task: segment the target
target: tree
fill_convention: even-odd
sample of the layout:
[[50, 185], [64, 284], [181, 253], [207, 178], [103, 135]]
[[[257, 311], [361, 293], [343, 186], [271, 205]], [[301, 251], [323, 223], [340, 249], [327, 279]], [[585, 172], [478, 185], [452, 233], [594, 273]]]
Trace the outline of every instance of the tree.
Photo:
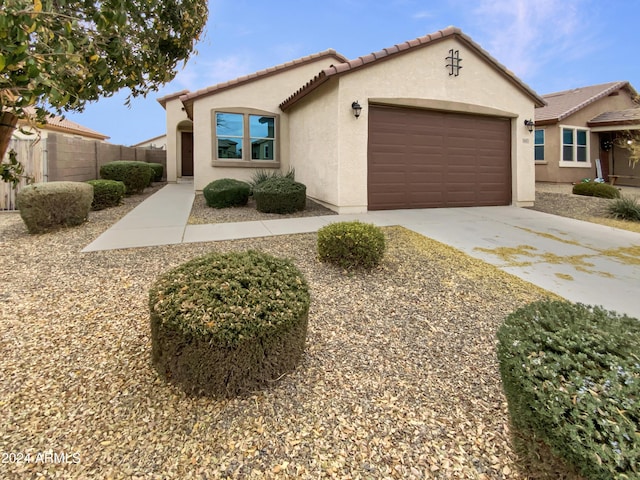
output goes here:
[[148, 94], [174, 78], [179, 64], [187, 61], [194, 50], [194, 45], [202, 33], [208, 16], [207, 2], [203, 0], [2, 0], [0, 7], [0, 159], [4, 158], [11, 135], [19, 119], [28, 119], [37, 123], [46, 123], [46, 116], [56, 113], [61, 115], [66, 111], [82, 111], [87, 102], [110, 96], [127, 87], [130, 91], [127, 103], [133, 97]]

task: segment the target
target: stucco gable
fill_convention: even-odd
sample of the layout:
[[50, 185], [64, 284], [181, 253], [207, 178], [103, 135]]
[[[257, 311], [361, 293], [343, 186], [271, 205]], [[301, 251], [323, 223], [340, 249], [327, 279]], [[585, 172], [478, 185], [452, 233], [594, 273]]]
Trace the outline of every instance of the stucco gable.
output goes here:
[[512, 83], [526, 95], [532, 99], [536, 107], [541, 107], [545, 105], [545, 101], [510, 71], [496, 60], [469, 37], [458, 28], [451, 26], [437, 32], [392, 46], [376, 52], [350, 60], [323, 70], [288, 98], [280, 104], [280, 108], [285, 111], [307, 95], [325, 83], [336, 77], [388, 60], [397, 56], [411, 52], [421, 48], [429, 47], [446, 39], [455, 38], [471, 50]]
[[179, 97], [183, 104], [190, 119], [193, 115], [193, 103], [202, 98], [217, 94], [226, 90], [244, 85], [250, 82], [254, 82], [270, 76], [279, 74], [316, 61], [326, 59], [330, 59], [334, 60], [338, 63], [347, 62], [346, 58], [332, 49], [327, 49], [325, 51], [310, 55], [282, 64], [264, 69], [254, 73], [221, 83], [193, 92], [185, 93]]
[[[536, 110], [535, 119], [536, 124], [540, 126], [552, 124], [556, 123], [603, 99], [622, 91], [626, 91], [632, 98], [638, 95], [637, 93], [627, 80], [576, 88], [572, 89], [543, 95], [543, 97], [547, 103], [547, 106]], [[603, 101], [602, 111], [611, 110], [611, 106], [607, 106]]]

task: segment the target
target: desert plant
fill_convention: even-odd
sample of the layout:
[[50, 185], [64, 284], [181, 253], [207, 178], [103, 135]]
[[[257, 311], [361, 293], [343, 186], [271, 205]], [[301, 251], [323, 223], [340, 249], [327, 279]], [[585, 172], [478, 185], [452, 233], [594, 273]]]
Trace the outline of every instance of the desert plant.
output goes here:
[[635, 198], [622, 196], [621, 198], [613, 200], [608, 206], [607, 209], [609, 215], [614, 218], [632, 221], [640, 221], [640, 205]]
[[283, 174], [278, 170], [269, 170], [261, 169], [254, 172], [251, 179], [249, 183], [252, 188], [253, 189], [265, 181], [274, 178], [278, 178], [283, 177], [295, 181], [295, 169], [290, 168], [287, 173]]
[[149, 298], [153, 362], [159, 373], [191, 393], [220, 397], [230, 397], [270, 385], [297, 366], [304, 350], [310, 296], [305, 278], [290, 261], [255, 251], [240, 253], [210, 254], [190, 261], [159, 277], [151, 288]]
[[607, 198], [611, 199], [620, 197], [620, 193], [619, 190], [612, 186], [604, 183], [590, 182], [586, 182], [578, 183], [573, 186], [572, 193], [578, 195], [599, 197], [602, 198]]
[[383, 257], [386, 245], [383, 231], [375, 225], [357, 221], [332, 223], [323, 227], [318, 231], [317, 244], [319, 260], [333, 263], [345, 269], [360, 268], [369, 269], [378, 265]]
[[203, 190], [203, 194], [207, 204], [209, 207], [222, 208], [245, 205], [247, 204], [251, 189], [248, 183], [230, 178], [224, 178], [209, 183]]
[[153, 182], [161, 182], [164, 174], [164, 167], [162, 164], [158, 163], [151, 163], [151, 162], [147, 164], [152, 168], [153, 172], [153, 176], [151, 180]]
[[65, 182], [38, 183], [29, 185], [23, 188], [17, 195], [16, 201], [21, 217], [30, 233], [42, 233], [60, 228], [79, 225], [86, 221], [91, 207], [93, 196], [93, 186], [83, 182]]
[[100, 175], [102, 179], [121, 181], [125, 184], [126, 190], [126, 194], [129, 195], [142, 192], [149, 185], [154, 173], [153, 169], [149, 163], [133, 161], [114, 161], [105, 164], [100, 167]]
[[272, 213], [285, 214], [303, 210], [306, 205], [306, 186], [287, 177], [273, 177], [264, 181], [254, 188], [253, 195], [256, 202], [256, 207], [258, 211], [266, 213]]
[[516, 450], [534, 478], [541, 478], [538, 472], [556, 471], [550, 478], [621, 479], [638, 478], [640, 471], [640, 438], [637, 431], [640, 418], [640, 359], [637, 354], [640, 341], [640, 320], [594, 307], [562, 301], [547, 300], [530, 304], [509, 315], [497, 333], [498, 343], [497, 352]]
[[125, 191], [126, 189], [124, 183], [119, 181], [98, 179], [99, 180], [90, 180], [86, 182], [93, 187], [93, 200], [91, 206], [92, 210], [96, 211], [116, 206], [120, 204], [125, 195]]

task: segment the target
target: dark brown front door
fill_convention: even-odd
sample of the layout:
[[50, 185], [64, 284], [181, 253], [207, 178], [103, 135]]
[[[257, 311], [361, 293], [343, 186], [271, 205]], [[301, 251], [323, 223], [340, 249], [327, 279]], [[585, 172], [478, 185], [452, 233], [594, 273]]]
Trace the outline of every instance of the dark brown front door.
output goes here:
[[181, 132], [181, 176], [193, 176], [194, 172], [193, 143], [193, 132]]
[[371, 106], [369, 114], [368, 169], [368, 208], [372, 210], [443, 207], [507, 205], [511, 203], [511, 150], [510, 119], [504, 118], [417, 109], [379, 106]]

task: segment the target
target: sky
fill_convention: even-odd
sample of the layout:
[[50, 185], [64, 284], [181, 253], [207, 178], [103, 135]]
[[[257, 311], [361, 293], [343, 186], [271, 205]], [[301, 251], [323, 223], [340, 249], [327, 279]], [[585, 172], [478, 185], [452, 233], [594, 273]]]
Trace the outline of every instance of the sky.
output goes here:
[[540, 95], [583, 86], [626, 80], [640, 91], [640, 0], [285, 0], [209, 0], [209, 16], [204, 35], [196, 45], [196, 52], [173, 80], [158, 91], [133, 99], [130, 108], [125, 107], [126, 91], [90, 104], [82, 113], [67, 113], [67, 118], [109, 136], [109, 143], [131, 145], [165, 134], [165, 112], [156, 99], [185, 89], [194, 91], [331, 48], [351, 59], [452, 26], [459, 28]]

